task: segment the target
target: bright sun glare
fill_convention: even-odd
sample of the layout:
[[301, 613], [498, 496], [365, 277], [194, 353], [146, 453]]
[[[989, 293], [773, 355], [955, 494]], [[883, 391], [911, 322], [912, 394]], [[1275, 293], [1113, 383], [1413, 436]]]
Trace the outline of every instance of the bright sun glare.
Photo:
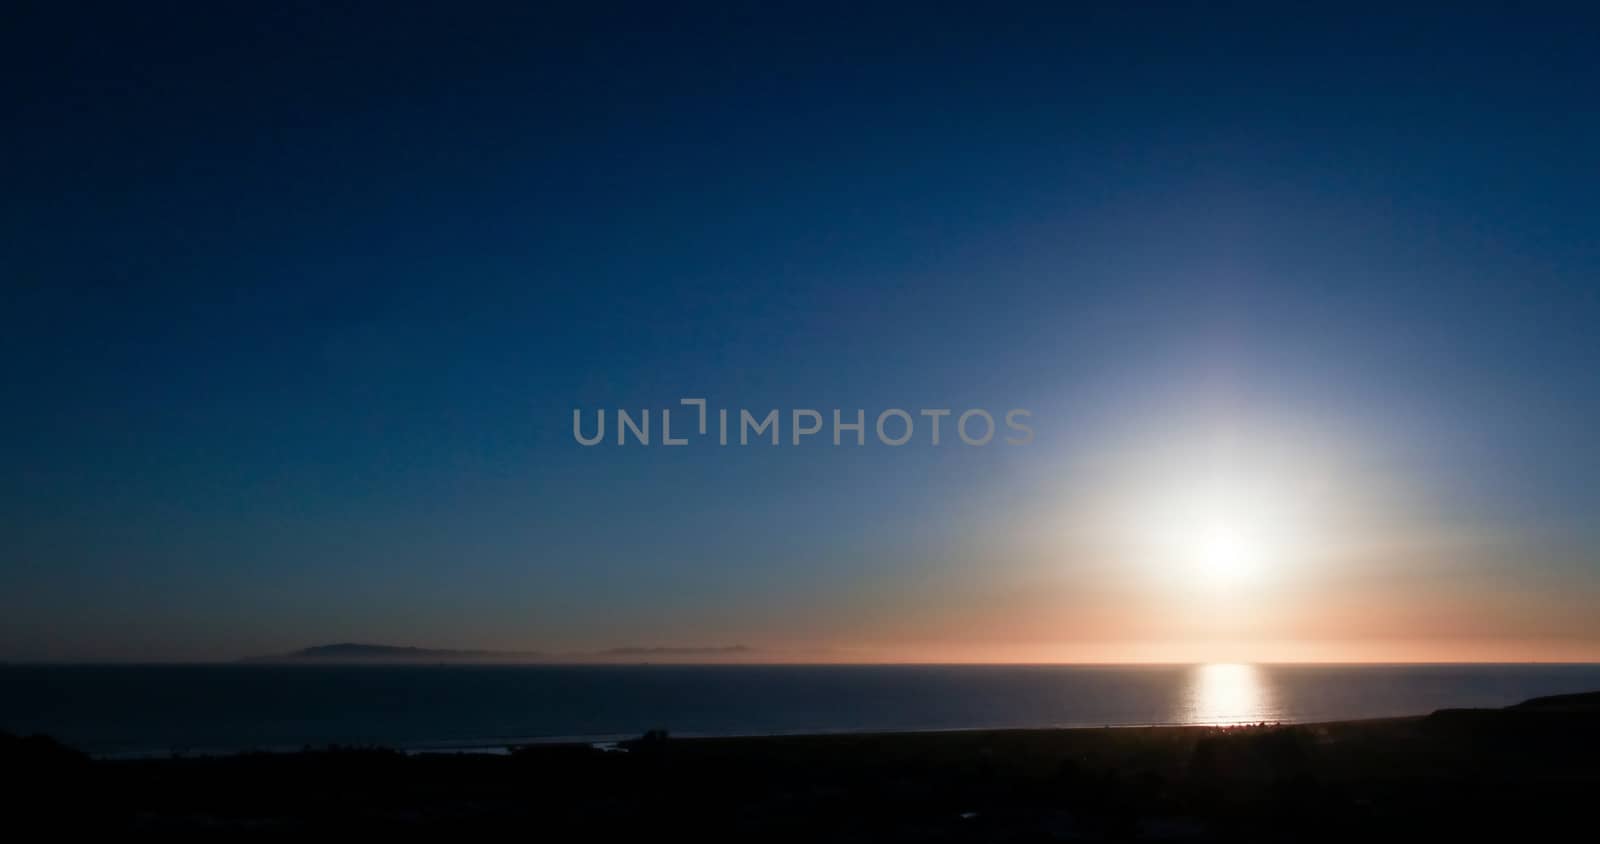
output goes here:
[[1102, 559], [1132, 566], [1156, 584], [1187, 596], [1203, 592], [1213, 597], [1263, 600], [1302, 570], [1327, 558], [1331, 525], [1347, 518], [1352, 475], [1340, 462], [1327, 459], [1327, 448], [1313, 436], [1288, 437], [1267, 431], [1214, 440], [1181, 436], [1136, 435], [1095, 483], [1074, 530], [1100, 544]]
[[1157, 558], [1166, 566], [1173, 566], [1182, 580], [1214, 588], [1239, 588], [1270, 572], [1291, 551], [1286, 508], [1281, 495], [1275, 495], [1266, 478], [1237, 473], [1212, 473], [1169, 485], [1160, 496], [1147, 525]]
[[1270, 516], [1261, 507], [1226, 490], [1215, 490], [1205, 499], [1190, 503], [1190, 512], [1179, 514], [1180, 523], [1174, 526], [1174, 537], [1181, 545], [1180, 553], [1189, 569], [1195, 574], [1209, 581], [1226, 584], [1247, 579], [1269, 564], [1273, 549], [1269, 531]]

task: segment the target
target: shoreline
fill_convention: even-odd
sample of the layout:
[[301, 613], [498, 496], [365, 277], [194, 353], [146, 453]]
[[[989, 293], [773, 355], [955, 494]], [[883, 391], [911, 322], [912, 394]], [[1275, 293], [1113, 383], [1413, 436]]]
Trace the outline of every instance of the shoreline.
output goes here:
[[659, 728], [679, 738], [736, 738], [848, 734], [1260, 724], [1298, 725], [1413, 716], [1448, 707], [1498, 707], [1541, 695], [1600, 687], [1600, 667], [1521, 665], [1506, 667], [1347, 667], [1298, 666], [1110, 667], [703, 667], [342, 667], [0, 668], [0, 731], [49, 734], [97, 758], [111, 760], [267, 752], [281, 754], [331, 746], [386, 747], [409, 753], [505, 753], [521, 745], [616, 743]]
[[1280, 725], [1029, 728], [694, 737], [653, 732], [614, 743], [557, 741], [501, 746], [503, 753], [437, 748], [416, 752], [380, 747], [326, 747], [284, 752], [94, 760], [46, 738], [0, 740], [0, 771], [23, 785], [15, 804], [44, 823], [95, 832], [270, 831], [339, 830], [352, 833], [425, 829], [440, 834], [541, 832], [559, 839], [650, 840], [668, 833], [706, 840], [906, 840], [1342, 840], [1378, 834], [1434, 840], [1445, 834], [1479, 838], [1487, 830], [1528, 841], [1532, 830], [1555, 832], [1589, 819], [1593, 793], [1600, 792], [1600, 692], [1539, 698], [1499, 709], [1442, 709], [1426, 715]]
[[[509, 755], [523, 749], [546, 747], [586, 747], [606, 751], [641, 737], [641, 732], [604, 734], [518, 737], [513, 739], [491, 738], [476, 740], [379, 743], [335, 742], [297, 745], [218, 747], [116, 751], [84, 751], [67, 742], [61, 743], [95, 761], [139, 761], [143, 760], [220, 758], [257, 755], [287, 755], [334, 750], [367, 750], [393, 752], [409, 756], [432, 755]], [[1005, 734], [1091, 732], [1110, 730], [1194, 730], [1207, 731], [1301, 727], [1312, 728], [1418, 720], [1436, 713], [1391, 715], [1331, 720], [1289, 721], [1081, 723], [1031, 726], [987, 726], [891, 729], [867, 728], [721, 733], [664, 731], [675, 741], [687, 742], [809, 738], [935, 736], [958, 734]]]

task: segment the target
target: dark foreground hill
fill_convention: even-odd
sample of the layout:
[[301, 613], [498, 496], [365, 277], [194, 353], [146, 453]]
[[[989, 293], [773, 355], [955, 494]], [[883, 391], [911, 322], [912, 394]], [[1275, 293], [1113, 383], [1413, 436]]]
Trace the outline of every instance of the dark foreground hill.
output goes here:
[[0, 737], [0, 773], [9, 784], [3, 822], [9, 830], [172, 833], [200, 831], [282, 838], [310, 831], [371, 835], [410, 830], [452, 837], [480, 834], [550, 840], [934, 841], [1164, 840], [1531, 840], [1592, 838], [1594, 798], [1600, 794], [1600, 695], [1540, 699], [1503, 710], [1448, 710], [1417, 718], [1285, 727], [1037, 730], [686, 740], [653, 735], [611, 752], [581, 745], [524, 747], [505, 755], [408, 755], [381, 749], [331, 749], [293, 754], [96, 762], [46, 739]]

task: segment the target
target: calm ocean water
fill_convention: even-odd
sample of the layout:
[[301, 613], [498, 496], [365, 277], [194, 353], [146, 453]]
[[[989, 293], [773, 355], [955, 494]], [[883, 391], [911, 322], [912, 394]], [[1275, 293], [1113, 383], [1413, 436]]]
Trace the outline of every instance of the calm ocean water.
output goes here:
[[1495, 707], [1546, 694], [1600, 690], [1600, 665], [1258, 666], [597, 666], [306, 666], [214, 665], [208, 666], [0, 666], [0, 730], [47, 733], [88, 752], [106, 755], [280, 749], [335, 743], [417, 748], [485, 747], [562, 738], [612, 739], [662, 727], [683, 736], [982, 728], [1315, 721], [1421, 714], [1443, 707]]

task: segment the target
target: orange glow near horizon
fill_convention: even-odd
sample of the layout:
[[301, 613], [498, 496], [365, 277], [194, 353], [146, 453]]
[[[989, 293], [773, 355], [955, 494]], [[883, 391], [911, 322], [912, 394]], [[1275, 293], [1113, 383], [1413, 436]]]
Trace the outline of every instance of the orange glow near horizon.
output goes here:
[[[1284, 662], [1578, 662], [1600, 660], [1600, 618], [1592, 614], [1593, 585], [1576, 566], [1525, 565], [1528, 553], [1550, 553], [1479, 519], [1452, 517], [1447, 499], [1417, 484], [1396, 447], [1285, 420], [1230, 421], [1197, 430], [1193, 414], [1151, 414], [1152, 418], [1185, 420], [1180, 424], [1114, 432], [1079, 455], [1065, 455], [1037, 469], [1028, 511], [1008, 514], [917, 583], [886, 585], [875, 604], [866, 602], [848, 649], [873, 661], [1222, 664]], [[882, 610], [896, 605], [922, 608], [916, 617]]]
[[[451, 647], [584, 653], [638, 640], [658, 645], [749, 645], [749, 650], [725, 656], [652, 657], [652, 661], [842, 664], [933, 663], [1242, 665], [1280, 663], [1600, 662], [1600, 593], [1582, 549], [1547, 545], [1471, 514], [1452, 513], [1449, 500], [1417, 483], [1393, 448], [1282, 421], [1217, 426], [1223, 434], [1196, 430], [1193, 415], [1149, 413], [1147, 417], [1185, 420], [1171, 427], [1115, 432], [1079, 453], [1033, 463], [1004, 512], [965, 513], [973, 528], [947, 547], [898, 549], [892, 542], [863, 552], [846, 588], [807, 579], [807, 572], [786, 570], [752, 600], [722, 604], [711, 614], [680, 615], [665, 606], [655, 618], [623, 628], [608, 620], [556, 642], [512, 631], [445, 644]], [[1218, 667], [1197, 675], [1195, 709], [1200, 720], [1225, 721], [1238, 711], [1267, 710], [1243, 669]]]

